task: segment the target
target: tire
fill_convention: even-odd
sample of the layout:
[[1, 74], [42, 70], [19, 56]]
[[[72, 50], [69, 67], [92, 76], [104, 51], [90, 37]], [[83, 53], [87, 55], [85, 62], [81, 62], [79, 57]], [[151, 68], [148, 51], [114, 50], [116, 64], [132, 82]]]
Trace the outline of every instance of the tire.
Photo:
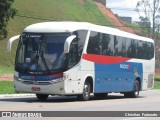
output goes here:
[[129, 92], [125, 93], [124, 92], [124, 97], [129, 98], [131, 97]]
[[90, 98], [90, 94], [91, 90], [90, 83], [89, 82], [85, 82], [84, 86], [83, 87], [83, 93], [79, 95], [77, 95], [77, 98], [82, 101], [88, 101]]
[[106, 98], [108, 94], [109, 93], [96, 93], [93, 95], [97, 98], [101, 98], [99, 99]]
[[123, 93], [125, 94], [123, 95], [126, 97], [134, 98], [138, 98], [139, 97], [139, 93], [140, 89], [139, 90], [140, 86], [139, 88], [139, 82], [136, 80], [134, 84], [134, 88], [132, 92]]
[[40, 100], [46, 100], [47, 99], [49, 95], [45, 94], [36, 94], [36, 95], [39, 101]]

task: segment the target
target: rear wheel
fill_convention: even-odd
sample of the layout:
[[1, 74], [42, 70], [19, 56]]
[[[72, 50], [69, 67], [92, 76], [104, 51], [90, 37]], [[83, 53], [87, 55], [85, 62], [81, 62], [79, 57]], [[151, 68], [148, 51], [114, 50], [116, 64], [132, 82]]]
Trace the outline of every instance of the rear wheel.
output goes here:
[[136, 80], [134, 84], [134, 88], [132, 92], [130, 92], [124, 93], [124, 96], [127, 97], [135, 98], [139, 97], [139, 90], [140, 92], [139, 85], [139, 81]]
[[45, 94], [36, 94], [37, 98], [40, 100], [46, 100], [47, 99], [49, 95]]
[[85, 101], [89, 100], [90, 96], [91, 88], [90, 90], [91, 86], [90, 88], [90, 83], [89, 82], [85, 82], [84, 86], [83, 87], [83, 93], [77, 96], [78, 99], [84, 101]]

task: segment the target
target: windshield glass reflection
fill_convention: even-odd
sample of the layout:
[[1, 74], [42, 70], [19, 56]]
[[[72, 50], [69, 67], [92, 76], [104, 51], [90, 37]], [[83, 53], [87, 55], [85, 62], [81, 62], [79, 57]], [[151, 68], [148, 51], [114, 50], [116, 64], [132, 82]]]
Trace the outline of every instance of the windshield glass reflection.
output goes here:
[[65, 68], [65, 61], [64, 46], [65, 41], [69, 35], [70, 34], [63, 33], [59, 34], [22, 34], [19, 44], [17, 52], [16, 63], [16, 69], [24, 72], [35, 71], [45, 71], [50, 72], [56, 70], [61, 70]]

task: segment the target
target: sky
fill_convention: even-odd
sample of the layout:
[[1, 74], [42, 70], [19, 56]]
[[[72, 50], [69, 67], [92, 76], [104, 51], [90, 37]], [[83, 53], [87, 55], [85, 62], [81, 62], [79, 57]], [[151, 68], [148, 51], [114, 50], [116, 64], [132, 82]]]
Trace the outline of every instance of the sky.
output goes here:
[[[132, 21], [139, 21], [139, 16], [137, 12], [133, 10], [136, 8], [136, 5], [139, 0], [107, 0], [107, 2], [106, 6], [109, 8], [113, 8], [115, 9], [111, 9], [114, 13], [120, 15], [118, 16], [123, 16], [132, 17]], [[120, 9], [126, 9], [124, 10], [118, 10]]]

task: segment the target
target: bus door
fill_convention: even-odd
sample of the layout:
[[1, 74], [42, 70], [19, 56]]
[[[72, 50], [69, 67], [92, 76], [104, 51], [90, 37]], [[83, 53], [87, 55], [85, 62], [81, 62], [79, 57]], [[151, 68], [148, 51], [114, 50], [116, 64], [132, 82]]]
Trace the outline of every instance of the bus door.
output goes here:
[[78, 70], [77, 63], [79, 62], [78, 53], [78, 48], [77, 39], [73, 39], [73, 40], [70, 44], [69, 52], [67, 56], [68, 62], [68, 67], [69, 71], [68, 69], [69, 75], [69, 80], [67, 82], [67, 87], [68, 85], [67, 89], [70, 90], [68, 91], [73, 93], [78, 91], [80, 90], [78, 86], [77, 88], [77, 74]]

